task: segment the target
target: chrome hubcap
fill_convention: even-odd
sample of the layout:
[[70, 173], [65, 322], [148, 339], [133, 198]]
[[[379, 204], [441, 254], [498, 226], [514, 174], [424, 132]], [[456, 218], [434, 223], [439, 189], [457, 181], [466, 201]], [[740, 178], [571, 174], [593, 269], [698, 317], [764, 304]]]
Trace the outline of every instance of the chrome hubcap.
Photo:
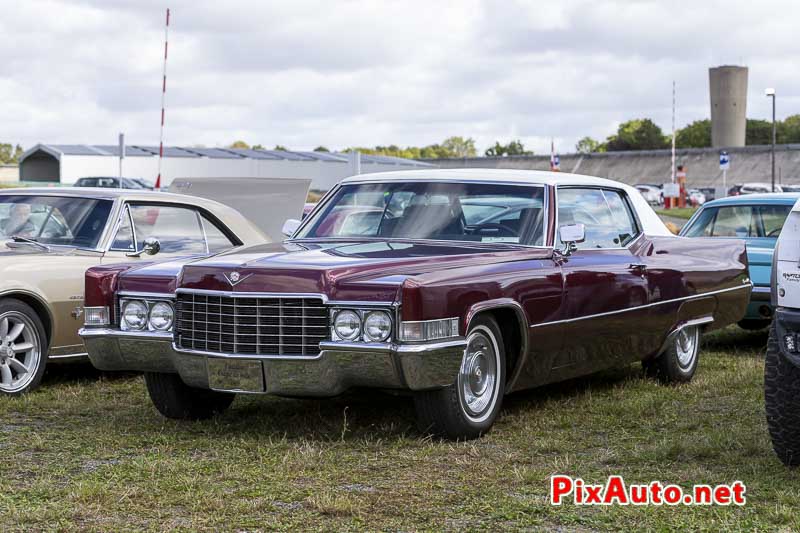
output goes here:
[[494, 343], [487, 333], [482, 330], [478, 330], [470, 334], [458, 378], [459, 398], [465, 414], [474, 421], [480, 421], [488, 416], [495, 404], [497, 392], [498, 356]]
[[682, 368], [688, 368], [692, 365], [697, 352], [698, 332], [696, 327], [682, 328], [677, 335], [675, 340], [677, 356], [679, 364]]
[[15, 311], [11, 311], [0, 315], [0, 392], [16, 392], [24, 389], [32, 382], [40, 363], [41, 356], [38, 332], [28, 317]]

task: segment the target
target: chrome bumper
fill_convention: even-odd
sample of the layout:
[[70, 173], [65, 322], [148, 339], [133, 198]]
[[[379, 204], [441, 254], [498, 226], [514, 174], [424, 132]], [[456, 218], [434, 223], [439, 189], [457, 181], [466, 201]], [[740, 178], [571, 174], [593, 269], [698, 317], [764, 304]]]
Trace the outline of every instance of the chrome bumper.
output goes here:
[[133, 333], [110, 329], [86, 328], [80, 331], [93, 365], [101, 370], [178, 373], [186, 384], [195, 387], [225, 391], [293, 396], [335, 396], [352, 387], [422, 390], [442, 388], [455, 382], [467, 341], [461, 337], [445, 341], [418, 345], [369, 344], [322, 342], [319, 356], [301, 358], [267, 356], [225, 355], [175, 350], [171, 334]]

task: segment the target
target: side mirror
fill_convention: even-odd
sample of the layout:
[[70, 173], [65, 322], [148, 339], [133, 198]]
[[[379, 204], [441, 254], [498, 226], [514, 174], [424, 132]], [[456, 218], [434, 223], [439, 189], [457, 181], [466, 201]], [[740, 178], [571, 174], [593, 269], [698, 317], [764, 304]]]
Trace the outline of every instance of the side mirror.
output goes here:
[[142, 249], [138, 251], [131, 253], [127, 254], [128, 257], [140, 257], [145, 254], [150, 255], [156, 255], [160, 250], [160, 243], [157, 238], [150, 237], [144, 240]]
[[282, 229], [282, 234], [287, 237], [291, 237], [297, 230], [301, 224], [301, 221], [294, 219], [289, 219], [284, 222]]
[[565, 246], [562, 252], [565, 256], [571, 255], [577, 248], [577, 243], [581, 243], [585, 241], [585, 226], [581, 223], [574, 224], [570, 224], [559, 226], [559, 237], [561, 241]]

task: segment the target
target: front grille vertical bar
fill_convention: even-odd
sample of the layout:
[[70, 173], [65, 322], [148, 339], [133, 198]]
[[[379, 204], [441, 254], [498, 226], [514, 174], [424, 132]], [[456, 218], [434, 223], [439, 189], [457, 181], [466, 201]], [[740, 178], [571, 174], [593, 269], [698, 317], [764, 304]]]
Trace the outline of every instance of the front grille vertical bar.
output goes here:
[[195, 305], [196, 294], [192, 294], [191, 320], [192, 326], [192, 333], [191, 337], [192, 339], [191, 344], [193, 349], [197, 348], [196, 347], [196, 339], [197, 335], [196, 334], [197, 328], [195, 320], [196, 303]]
[[305, 299], [301, 299], [301, 335], [300, 339], [301, 347], [301, 354], [306, 356], [306, 325], [307, 323], [306, 316]]
[[261, 312], [262, 306], [257, 298], [254, 302], [255, 306], [256, 324], [255, 332], [256, 332], [255, 340], [256, 342], [256, 353], [261, 353]]
[[238, 335], [237, 318], [237, 299], [235, 296], [232, 298], [233, 306], [233, 353], [238, 353], [237, 346]]
[[284, 318], [283, 299], [279, 299], [278, 302], [278, 349], [279, 355], [284, 355], [284, 327], [283, 329], [284, 322]]

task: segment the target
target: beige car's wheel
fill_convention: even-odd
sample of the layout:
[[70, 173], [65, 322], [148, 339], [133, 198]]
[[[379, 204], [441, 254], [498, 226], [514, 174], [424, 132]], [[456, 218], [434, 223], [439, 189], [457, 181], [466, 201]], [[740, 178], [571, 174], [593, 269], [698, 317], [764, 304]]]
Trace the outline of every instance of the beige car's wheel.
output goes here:
[[47, 363], [47, 349], [43, 325], [35, 311], [25, 303], [14, 299], [5, 299], [0, 302], [0, 393], [11, 395], [23, 394], [37, 387], [41, 381]]

